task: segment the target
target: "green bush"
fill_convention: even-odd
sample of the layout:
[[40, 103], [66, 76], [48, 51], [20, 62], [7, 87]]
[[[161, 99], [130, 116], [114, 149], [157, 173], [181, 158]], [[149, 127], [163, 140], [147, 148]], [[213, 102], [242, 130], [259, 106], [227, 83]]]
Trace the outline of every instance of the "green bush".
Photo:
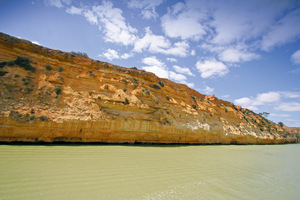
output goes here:
[[166, 95], [166, 98], [168, 101], [172, 98], [170, 96]]
[[47, 117], [45, 116], [41, 116], [39, 117], [41, 121], [46, 121], [47, 119]]
[[3, 68], [6, 64], [7, 66], [7, 62], [3, 61], [5, 62], [0, 62], [0, 68]]
[[50, 71], [54, 68], [50, 65], [46, 65], [45, 67], [47, 71]]
[[156, 84], [151, 85], [151, 83], [149, 86], [155, 89], [161, 89], [161, 87]]
[[126, 97], [125, 100], [124, 105], [128, 105], [129, 103], [129, 101]]
[[59, 73], [60, 71], [61, 73], [64, 69], [60, 66], [58, 68]]
[[195, 110], [197, 107], [194, 103], [192, 106]]
[[61, 88], [56, 88], [55, 91], [56, 94], [59, 95], [61, 94]]
[[14, 62], [15, 64], [21, 66], [19, 67], [23, 67], [26, 70], [30, 71], [34, 73], [36, 71], [35, 67], [34, 67], [29, 63], [33, 62], [28, 58], [24, 57], [17, 57], [17, 58]]
[[138, 82], [138, 80], [137, 79], [133, 77], [131, 80], [132, 80], [132, 82], [137, 84]]
[[137, 70], [137, 67], [131, 67], [131, 69], [133, 69]]
[[0, 76], [3, 76], [9, 72], [1, 71], [0, 72]]
[[164, 82], [163, 81], [159, 81], [159, 84], [162, 86], [160, 87], [164, 87]]

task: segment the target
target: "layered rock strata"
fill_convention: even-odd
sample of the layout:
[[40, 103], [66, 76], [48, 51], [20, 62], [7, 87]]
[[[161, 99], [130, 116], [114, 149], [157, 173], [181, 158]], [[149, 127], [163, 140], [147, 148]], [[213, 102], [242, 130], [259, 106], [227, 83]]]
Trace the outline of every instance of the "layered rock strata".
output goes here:
[[1, 33], [0, 40], [0, 142], [89, 142], [112, 143], [164, 143], [168, 144], [177, 143], [200, 144], [262, 144], [295, 142], [296, 138], [281, 127], [250, 110], [242, 108], [231, 103], [217, 98], [213, 95], [209, 96], [201, 94], [185, 85], [159, 78], [152, 73], [136, 69], [130, 69], [91, 59], [82, 54], [64, 52], [50, 49]]

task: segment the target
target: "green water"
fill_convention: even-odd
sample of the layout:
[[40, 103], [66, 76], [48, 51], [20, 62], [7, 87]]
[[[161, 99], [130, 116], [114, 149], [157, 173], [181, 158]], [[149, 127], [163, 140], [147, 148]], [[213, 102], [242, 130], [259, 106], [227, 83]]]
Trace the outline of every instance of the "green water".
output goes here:
[[0, 145], [0, 199], [57, 199], [198, 199], [300, 199], [300, 144], [291, 144], [290, 145], [242, 146], [122, 146], [115, 145], [67, 146], [18, 146]]

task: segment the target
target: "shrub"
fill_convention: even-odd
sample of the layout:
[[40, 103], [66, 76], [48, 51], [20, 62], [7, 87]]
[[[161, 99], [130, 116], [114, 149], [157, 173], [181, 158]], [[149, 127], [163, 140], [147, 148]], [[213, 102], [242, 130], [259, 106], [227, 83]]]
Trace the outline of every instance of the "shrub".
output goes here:
[[24, 85], [28, 85], [30, 81], [31, 80], [27, 79], [23, 78], [22, 80]]
[[59, 73], [60, 71], [61, 73], [64, 69], [60, 66], [58, 68]]
[[0, 72], [0, 76], [3, 76], [9, 72], [1, 71]]
[[103, 87], [107, 90], [110, 88], [108, 87], [110, 86], [106, 85]]
[[162, 86], [160, 87], [164, 87], [164, 82], [163, 81], [159, 81], [159, 84]]
[[196, 103], [196, 99], [197, 100], [195, 96], [192, 96], [193, 99]]
[[160, 86], [159, 86], [156, 84], [151, 85], [151, 83], [149, 86], [155, 89], [161, 89]]
[[17, 58], [14, 62], [15, 64], [21, 66], [19, 67], [23, 67], [26, 70], [30, 71], [34, 73], [36, 71], [35, 67], [34, 67], [29, 63], [33, 62], [28, 58], [24, 57], [17, 57]]
[[172, 98], [170, 96], [166, 95], [166, 98], [168, 101]]
[[150, 95], [150, 93], [149, 89], [146, 89], [145, 93], [146, 95]]
[[15, 73], [14, 78], [19, 78], [21, 76], [17, 74], [16, 75]]
[[128, 105], [129, 103], [129, 101], [126, 97], [125, 100], [124, 105]]
[[126, 92], [127, 90], [127, 88], [123, 88], [123, 91]]
[[224, 108], [225, 112], [228, 112], [228, 110], [225, 106]]
[[50, 71], [54, 68], [50, 65], [46, 65], [45, 67], [47, 71]]
[[197, 107], [194, 103], [192, 106], [195, 110]]
[[130, 79], [132, 80], [132, 82], [137, 84], [138, 82], [139, 81], [135, 78]]
[[133, 69], [137, 70], [137, 67], [131, 67], [131, 69]]
[[61, 94], [61, 88], [56, 88], [55, 91], [56, 94], [59, 95]]
[[41, 116], [39, 117], [41, 121], [46, 121], [47, 119], [47, 117], [45, 116]]
[[30, 116], [30, 120], [33, 120], [34, 118], [34, 116]]
[[33, 107], [30, 112], [32, 114], [34, 114], [35, 113]]
[[0, 68], [2, 68], [8, 63], [4, 61], [5, 62], [0, 62]]
[[7, 63], [8, 66], [12, 66], [16, 63], [14, 61], [10, 61], [8, 62]]
[[75, 54], [81, 57], [85, 57], [88, 58], [88, 57], [87, 53], [83, 52], [76, 52], [72, 51], [71, 53]]

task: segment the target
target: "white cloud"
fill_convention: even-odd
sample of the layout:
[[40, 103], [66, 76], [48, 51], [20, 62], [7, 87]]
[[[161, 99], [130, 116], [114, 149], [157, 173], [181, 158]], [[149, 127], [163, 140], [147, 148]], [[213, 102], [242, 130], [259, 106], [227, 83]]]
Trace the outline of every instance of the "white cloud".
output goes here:
[[173, 80], [181, 82], [186, 80], [187, 79], [186, 76], [182, 75], [183, 74], [178, 74], [172, 71], [170, 71], [169, 74], [170, 79], [174, 79]]
[[50, 6], [54, 6], [55, 7], [60, 8], [64, 7], [64, 4], [69, 5], [71, 4], [71, 0], [44, 0], [45, 4]]
[[93, 12], [96, 14], [104, 29], [103, 31], [105, 35], [105, 40], [109, 42], [118, 43], [125, 45], [133, 44], [136, 39], [135, 33], [137, 33], [137, 30], [129, 25], [126, 21], [126, 20], [122, 15], [122, 10], [118, 8], [114, 8], [112, 2], [108, 1], [103, 1], [101, 6], [93, 6]]
[[298, 50], [294, 53], [293, 54], [291, 57], [292, 62], [295, 64], [300, 64], [300, 49]]
[[285, 111], [293, 112], [300, 111], [300, 103], [296, 102], [289, 102], [287, 103], [283, 103], [279, 104], [279, 106], [275, 108], [276, 110]]
[[184, 84], [191, 88], [194, 88], [195, 86], [195, 84], [194, 83], [190, 83], [185, 81], [181, 81], [180, 83]]
[[79, 8], [72, 6], [71, 7], [66, 9], [66, 12], [70, 14], [74, 14], [81, 15], [82, 11], [82, 8]]
[[271, 49], [273, 47], [277, 45], [284, 44], [291, 41], [300, 36], [300, 28], [299, 24], [300, 18], [300, 9], [297, 9], [292, 12], [288, 14], [278, 21], [271, 29], [263, 38], [262, 43], [262, 49], [267, 51]]
[[208, 94], [212, 94], [214, 92], [214, 88], [212, 88], [208, 86], [206, 86], [203, 91], [204, 91], [204, 93]]
[[282, 114], [270, 113], [270, 115], [268, 116], [275, 117], [289, 117], [292, 115], [288, 114]]
[[225, 62], [240, 62], [249, 61], [255, 59], [259, 57], [257, 54], [245, 51], [232, 48], [229, 48], [220, 53], [219, 57], [220, 59], [221, 60]]
[[196, 54], [195, 50], [191, 50], [191, 56], [194, 56]]
[[182, 74], [179, 74], [169, 70], [166, 65], [165, 63], [158, 59], [154, 56], [150, 56], [152, 57], [147, 57], [142, 60], [142, 63], [146, 64], [148, 66], [143, 66], [142, 69], [143, 69], [150, 72], [155, 73], [158, 77], [162, 78], [166, 78], [171, 79], [175, 81], [186, 85], [189, 87], [193, 87], [195, 86], [194, 83], [192, 83], [186, 82], [187, 77]]
[[166, 60], [170, 61], [171, 62], [177, 62], [177, 59], [173, 58], [167, 58]]
[[95, 13], [91, 10], [86, 10], [88, 11], [84, 11], [83, 14], [85, 18], [86, 18], [89, 23], [97, 25], [98, 24], [98, 20], [96, 14], [97, 13]]
[[110, 60], [117, 59], [121, 58], [120, 57], [118, 52], [112, 49], [107, 49], [105, 53], [104, 51], [104, 53], [99, 55], [99, 56], [103, 56]]
[[31, 41], [33, 44], [40, 45], [40, 43], [36, 41]]
[[163, 78], [169, 78], [169, 73], [167, 68], [165, 64], [154, 56], [150, 56], [152, 57], [147, 57], [142, 60], [142, 64], [143, 63], [149, 66], [145, 66], [141, 68], [147, 71], [151, 72], [157, 75], [158, 77]]
[[127, 59], [134, 56], [132, 55], [134, 54], [131, 54], [125, 53], [121, 55], [122, 60], [123, 59]]
[[189, 39], [198, 40], [206, 33], [203, 26], [202, 26], [201, 22], [203, 15], [201, 12], [198, 12], [192, 8], [187, 8], [182, 2], [175, 4], [162, 18], [162, 27], [166, 35], [173, 38]]
[[277, 92], [271, 92], [273, 91], [265, 93], [258, 94], [256, 98], [253, 103], [255, 105], [263, 105], [273, 103], [279, 102], [281, 97], [281, 95]]
[[257, 107], [253, 105], [253, 100], [247, 97], [245, 97], [238, 99], [234, 100], [234, 102], [236, 105], [240, 105], [241, 106], [252, 110], [256, 110], [258, 109]]
[[223, 95], [222, 98], [229, 98], [231, 96], [229, 95]]
[[212, 60], [205, 60], [204, 62], [198, 61], [196, 64], [196, 66], [198, 70], [201, 74], [202, 79], [203, 78], [207, 78], [215, 76], [223, 76], [227, 74], [229, 72], [228, 67], [221, 62], [219, 62], [215, 60], [211, 59]]
[[175, 65], [173, 67], [175, 71], [179, 73], [184, 74], [191, 76], [195, 76], [190, 70], [189, 68], [185, 68]]
[[149, 27], [146, 27], [146, 33], [144, 37], [137, 40], [136, 41], [134, 45], [134, 49], [133, 51], [141, 53], [142, 51], [147, 50], [151, 52], [152, 53], [159, 53], [184, 57], [188, 55], [187, 54], [189, 46], [186, 42], [178, 42], [176, 43], [172, 46], [169, 40], [162, 36], [156, 35], [153, 34]]
[[141, 12], [143, 16], [144, 19], [151, 19], [151, 18], [155, 19], [159, 16], [158, 15], [155, 10], [156, 7], [163, 3], [164, 0], [130, 0], [127, 4], [128, 7], [131, 8], [137, 8], [142, 10]]

